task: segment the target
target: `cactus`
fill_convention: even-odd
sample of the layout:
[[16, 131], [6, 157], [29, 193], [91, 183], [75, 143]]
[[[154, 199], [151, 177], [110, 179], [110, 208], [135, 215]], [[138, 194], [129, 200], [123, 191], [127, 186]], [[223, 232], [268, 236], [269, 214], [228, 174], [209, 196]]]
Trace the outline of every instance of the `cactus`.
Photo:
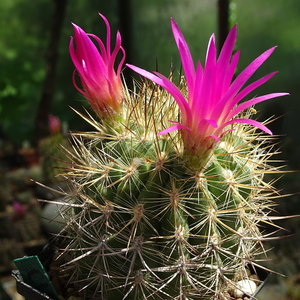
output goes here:
[[[58, 236], [63, 240], [58, 248], [61, 265], [61, 276], [74, 293], [85, 299], [135, 299], [230, 299], [253, 295], [259, 283], [255, 271], [259, 264], [258, 257], [266, 251], [262, 242], [270, 238], [270, 233], [264, 233], [264, 226], [272, 225], [274, 219], [271, 215], [275, 199], [279, 196], [271, 181], [265, 181], [265, 175], [279, 172], [278, 168], [270, 165], [272, 155], [276, 154], [272, 142], [274, 138], [267, 126], [250, 118], [256, 112], [253, 107], [256, 103], [287, 94], [278, 93], [257, 97], [239, 104], [245, 96], [274, 75], [270, 74], [243, 88], [246, 82], [256, 70], [273, 52], [273, 47], [261, 55], [233, 80], [233, 76], [238, 62], [239, 52], [232, 56], [236, 35], [236, 25], [230, 33], [217, 60], [213, 35], [210, 41], [204, 69], [198, 64], [195, 71], [189, 50], [181, 32], [175, 22], [171, 21], [173, 33], [179, 50], [185, 75], [176, 80], [173, 73], [167, 78], [160, 74], [147, 72], [131, 65], [127, 66], [146, 78], [136, 83], [132, 92], [124, 86], [120, 88], [122, 66], [125, 53], [121, 45], [121, 36], [117, 34], [115, 49], [110, 50], [111, 33], [108, 21], [101, 15], [107, 27], [107, 45], [93, 35], [87, 35], [79, 26], [73, 25], [75, 34], [70, 43], [70, 54], [81, 80], [82, 91], [74, 80], [75, 86], [89, 101], [100, 121], [88, 113], [76, 112], [86, 121], [94, 127], [95, 131], [72, 134], [73, 151], [66, 152], [72, 163], [63, 175], [72, 183], [73, 191], [65, 193], [61, 211], [66, 220], [66, 225]], [[124, 54], [116, 72], [113, 68], [118, 51]], [[95, 46], [91, 39], [97, 40], [100, 52]], [[171, 121], [174, 125], [167, 128]]]
[[49, 115], [49, 127], [50, 135], [40, 140], [39, 145], [39, 150], [41, 157], [41, 165], [43, 176], [44, 182], [51, 183], [56, 183], [59, 181], [58, 176], [61, 172], [61, 168], [65, 166], [66, 157], [61, 148], [62, 147], [69, 148], [68, 142], [65, 136], [62, 134], [60, 120], [56, 117], [52, 115]]

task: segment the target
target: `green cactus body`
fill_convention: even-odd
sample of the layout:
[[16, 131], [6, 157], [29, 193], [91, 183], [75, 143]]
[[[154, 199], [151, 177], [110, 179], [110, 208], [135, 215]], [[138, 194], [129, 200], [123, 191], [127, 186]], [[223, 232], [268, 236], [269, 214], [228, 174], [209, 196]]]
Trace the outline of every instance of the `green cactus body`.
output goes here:
[[61, 147], [68, 149], [70, 146], [66, 138], [60, 133], [56, 133], [49, 136], [41, 140], [39, 144], [39, 151], [41, 155], [41, 164], [44, 181], [48, 183], [54, 183], [59, 181], [58, 175], [61, 174], [61, 168], [65, 167], [66, 161], [66, 154], [62, 151]]
[[[260, 281], [256, 273], [260, 255], [265, 253], [263, 241], [270, 238], [271, 233], [263, 233], [264, 225], [272, 225], [275, 218], [271, 216], [273, 205], [272, 199], [280, 196], [270, 182], [266, 178], [265, 174], [280, 172], [278, 168], [269, 166], [270, 158], [274, 154], [271, 137], [272, 133], [264, 124], [250, 118], [255, 112], [252, 106], [266, 100], [287, 95], [287, 93], [273, 93], [243, 101], [251, 92], [271, 78], [275, 71], [249, 84], [248, 80], [272, 53], [275, 47], [269, 49], [256, 58], [238, 76], [234, 76], [240, 52], [233, 51], [237, 34], [236, 25], [231, 29], [221, 50], [217, 51], [214, 34], [210, 37], [204, 66], [199, 62], [195, 65], [187, 44], [176, 22], [171, 18], [171, 27], [181, 60], [184, 76], [176, 83], [172, 72], [168, 78], [156, 72], [152, 73], [130, 64], [126, 65], [145, 79], [135, 85], [130, 92], [122, 82], [121, 75], [126, 52], [121, 45], [121, 34], [117, 32], [115, 46], [111, 48], [111, 32], [108, 20], [100, 14], [106, 26], [107, 32], [106, 43], [73, 24], [74, 34], [70, 42], [70, 55], [80, 79], [80, 86], [74, 76], [73, 81], [76, 88], [87, 100], [101, 121], [97, 121], [90, 115], [77, 114], [95, 128], [93, 132], [71, 134], [74, 151], [68, 151], [70, 162], [63, 175], [73, 187], [63, 200], [61, 212], [65, 217], [65, 226], [60, 233], [59, 257], [58, 261], [62, 261], [60, 279], [65, 282], [61, 292], [68, 300], [70, 295], [86, 300], [172, 300], [221, 300], [253, 298]], [[120, 56], [120, 63], [116, 62], [116, 56]]]
[[86, 299], [134, 299], [228, 299], [233, 296], [239, 280], [249, 279], [249, 266], [263, 250], [261, 244], [263, 237], [258, 228], [265, 222], [272, 223], [268, 215], [273, 204], [267, 199], [275, 192], [270, 184], [263, 182], [264, 173], [274, 171], [266, 162], [271, 155], [265, 144], [265, 137], [259, 138], [251, 127], [240, 124], [225, 135], [202, 167], [196, 171], [190, 168], [183, 154], [183, 147], [177, 132], [161, 136], [156, 134], [169, 119], [174, 119], [178, 112], [170, 96], [155, 87], [156, 93], [144, 94], [154, 86], [149, 83], [136, 95], [128, 96], [122, 130], [115, 131], [110, 127], [106, 128], [94, 120], [88, 120], [97, 130], [92, 133], [73, 134], [74, 149], [72, 166], [65, 174], [73, 184], [73, 191], [63, 205], [69, 205], [73, 212], [66, 215], [66, 226], [61, 234], [65, 237], [62, 257], [66, 260], [63, 269], [71, 286]]

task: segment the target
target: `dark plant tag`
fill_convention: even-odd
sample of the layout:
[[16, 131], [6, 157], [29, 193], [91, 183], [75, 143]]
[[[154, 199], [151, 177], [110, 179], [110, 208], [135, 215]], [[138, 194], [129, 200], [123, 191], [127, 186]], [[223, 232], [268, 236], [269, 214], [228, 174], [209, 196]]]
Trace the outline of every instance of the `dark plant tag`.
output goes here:
[[39, 256], [28, 256], [23, 258], [15, 259], [14, 261], [25, 283], [54, 299], [58, 299], [57, 294], [50, 280], [48, 275], [38, 257]]

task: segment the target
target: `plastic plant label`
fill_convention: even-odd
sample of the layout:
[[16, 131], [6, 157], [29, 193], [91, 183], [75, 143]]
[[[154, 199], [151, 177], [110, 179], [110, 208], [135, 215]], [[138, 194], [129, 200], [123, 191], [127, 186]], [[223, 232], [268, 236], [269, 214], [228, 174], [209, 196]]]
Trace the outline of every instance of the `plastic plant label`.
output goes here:
[[29, 256], [24, 258], [15, 259], [14, 262], [19, 270], [24, 282], [34, 288], [47, 295], [55, 300], [59, 298], [50, 280], [48, 275], [38, 257], [39, 256]]

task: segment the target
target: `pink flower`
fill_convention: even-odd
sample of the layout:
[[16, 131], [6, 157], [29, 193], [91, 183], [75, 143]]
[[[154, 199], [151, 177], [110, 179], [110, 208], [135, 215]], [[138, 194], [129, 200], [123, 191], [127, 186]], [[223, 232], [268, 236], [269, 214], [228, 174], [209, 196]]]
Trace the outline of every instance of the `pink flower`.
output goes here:
[[[106, 41], [106, 45], [95, 35], [85, 33], [81, 28], [74, 24], [74, 37], [71, 37], [69, 48], [70, 55], [76, 69], [74, 73], [73, 80], [74, 85], [76, 88], [89, 102], [94, 111], [102, 117], [108, 113], [110, 114], [119, 113], [122, 107], [123, 97], [122, 81], [120, 76], [123, 63], [125, 59], [125, 52], [121, 44], [121, 37], [119, 32], [117, 31], [115, 47], [111, 52], [111, 32], [109, 22], [103, 15], [99, 14], [105, 22], [107, 31]], [[76, 70], [78, 73], [81, 80], [82, 90], [77, 84], [75, 78]], [[121, 60], [116, 69], [114, 69], [117, 55], [121, 50]]]
[[14, 212], [13, 216], [12, 217], [13, 221], [14, 220], [20, 219], [25, 216], [26, 212], [26, 207], [19, 202], [17, 201], [13, 201], [12, 205]]
[[228, 125], [235, 123], [245, 123], [256, 127], [269, 134], [272, 134], [268, 128], [255, 120], [243, 118], [234, 118], [242, 111], [260, 102], [277, 97], [287, 95], [287, 93], [274, 93], [256, 97], [242, 103], [240, 103], [248, 94], [271, 78], [276, 72], [271, 73], [244, 87], [247, 81], [253, 74], [271, 54], [276, 47], [274, 47], [266, 51], [258, 57], [251, 63], [234, 79], [233, 78], [238, 63], [240, 52], [233, 53], [237, 33], [236, 26], [232, 28], [226, 40], [218, 58], [214, 34], [210, 38], [207, 50], [206, 59], [204, 68], [199, 61], [195, 69], [192, 57], [187, 44], [178, 26], [172, 18], [171, 24], [174, 37], [179, 51], [186, 80], [188, 93], [184, 96], [177, 86], [164, 76], [156, 72], [154, 74], [132, 65], [127, 65], [134, 71], [160, 85], [172, 95], [179, 107], [181, 114], [181, 118], [180, 122], [172, 121], [174, 125], [158, 133], [159, 134], [165, 134], [175, 130], [180, 130], [186, 152], [192, 154], [194, 152], [199, 156], [215, 146], [225, 132], [228, 131]]
[[49, 115], [48, 117], [49, 121], [49, 129], [51, 134], [53, 135], [59, 133], [60, 133], [61, 129], [61, 124], [59, 118], [53, 115]]

